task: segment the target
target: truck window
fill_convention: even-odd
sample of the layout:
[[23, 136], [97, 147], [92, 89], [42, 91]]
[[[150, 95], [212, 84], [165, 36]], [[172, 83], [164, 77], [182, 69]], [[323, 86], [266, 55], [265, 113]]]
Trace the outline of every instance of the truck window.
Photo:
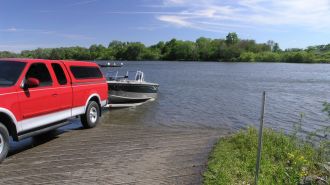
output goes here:
[[35, 63], [31, 65], [26, 75], [26, 79], [31, 78], [35, 78], [39, 80], [40, 82], [40, 86], [51, 86], [52, 84], [52, 80], [49, 72], [45, 64], [43, 63]]
[[71, 66], [70, 69], [76, 79], [82, 79], [99, 78], [103, 78], [103, 76], [99, 68], [98, 67], [84, 66]]
[[55, 73], [57, 80], [60, 85], [66, 85], [67, 83], [67, 79], [64, 72], [62, 66], [61, 68], [60, 64], [54, 63], [50, 64], [52, 65], [53, 70]]
[[9, 61], [0, 61], [0, 87], [8, 87], [14, 85], [17, 81], [23, 70], [26, 65], [27, 64], [23, 62]]

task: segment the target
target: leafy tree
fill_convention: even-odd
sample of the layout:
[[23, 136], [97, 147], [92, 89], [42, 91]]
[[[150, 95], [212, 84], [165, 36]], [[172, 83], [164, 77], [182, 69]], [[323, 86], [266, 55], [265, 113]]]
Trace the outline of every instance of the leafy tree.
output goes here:
[[13, 58], [19, 56], [17, 54], [7, 51], [0, 51], [0, 58]]
[[281, 50], [278, 43], [275, 43], [272, 49], [273, 52], [280, 52]]
[[144, 50], [142, 54], [142, 60], [160, 60], [161, 58], [160, 50], [157, 48], [148, 48], [144, 49]]
[[178, 60], [178, 58], [176, 58], [175, 53], [176, 51], [173, 49], [175, 48], [177, 44], [177, 40], [173, 38], [174, 39], [169, 40], [171, 41], [166, 42], [163, 48], [162, 54], [163, 54], [165, 60]]
[[202, 37], [201, 37], [197, 39], [196, 42], [198, 53], [199, 56], [198, 57], [199, 60], [204, 61], [210, 60], [212, 52], [211, 54], [211, 48], [209, 47], [211, 43], [212, 40], [208, 38]]
[[112, 50], [112, 52], [114, 56], [117, 60], [122, 60], [126, 58], [125, 53], [127, 48], [127, 44], [123, 42], [114, 40], [115, 41], [110, 42], [108, 48], [108, 49]]
[[124, 55], [125, 56], [124, 58], [128, 60], [139, 60], [143, 59], [141, 57], [143, 52], [145, 48], [144, 44], [143, 44], [139, 42], [136, 42], [132, 43], [128, 43], [127, 46], [126, 51]]
[[273, 40], [269, 40], [268, 39], [267, 44], [270, 48], [270, 49], [272, 52], [275, 44], [275, 42]]
[[177, 59], [182, 60], [196, 60], [198, 59], [197, 48], [194, 42], [188, 41], [178, 41], [178, 42], [174, 49], [176, 51], [174, 52]]
[[258, 52], [258, 44], [254, 41], [256, 40], [241, 40], [237, 43], [239, 48], [247, 52]]
[[53, 49], [52, 49], [49, 57], [50, 59], [55, 60], [64, 59], [64, 55], [63, 54], [59, 48], [55, 48]]
[[95, 44], [91, 45], [89, 49], [90, 53], [91, 59], [95, 60], [96, 59], [102, 59], [102, 54], [105, 53], [106, 48], [102, 45], [100, 44], [98, 45]]
[[225, 56], [225, 50], [227, 47], [225, 40], [219, 39], [215, 39], [211, 41], [210, 46], [211, 52], [210, 50], [211, 54], [210, 53], [211, 57], [210, 59], [214, 61], [224, 60]]
[[238, 43], [239, 40], [238, 35], [234, 32], [230, 32], [226, 37], [226, 41], [227, 45], [232, 45]]

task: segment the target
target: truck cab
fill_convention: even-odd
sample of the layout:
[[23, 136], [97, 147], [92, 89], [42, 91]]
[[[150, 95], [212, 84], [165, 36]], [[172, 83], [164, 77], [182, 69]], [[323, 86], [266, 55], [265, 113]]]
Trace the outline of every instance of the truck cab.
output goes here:
[[100, 119], [102, 107], [107, 104], [108, 94], [108, 87], [105, 79], [96, 63], [76, 61], [51, 60], [31, 59], [0, 59], [0, 162], [4, 160], [9, 150], [9, 137], [12, 136], [13, 140], [16, 141], [48, 131], [65, 125], [69, 123], [67, 120], [72, 117], [80, 116], [82, 124], [84, 128], [91, 128], [96, 126]]

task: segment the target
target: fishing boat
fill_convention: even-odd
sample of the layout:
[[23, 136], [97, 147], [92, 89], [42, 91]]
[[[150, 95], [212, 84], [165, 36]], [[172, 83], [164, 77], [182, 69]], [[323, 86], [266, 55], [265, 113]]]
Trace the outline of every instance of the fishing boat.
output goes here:
[[127, 107], [132, 106], [139, 105], [149, 100], [153, 100], [157, 97], [158, 87], [159, 89], [159, 84], [147, 82], [144, 79], [144, 73], [139, 70], [137, 71], [127, 71], [125, 75], [121, 75], [123, 76], [118, 75], [118, 71], [114, 72], [109, 72], [106, 74], [107, 82], [109, 90], [109, 102], [111, 107]]
[[123, 63], [117, 64], [115, 62], [111, 64], [112, 63], [108, 62], [104, 64], [97, 64], [101, 67], [122, 67], [123, 65]]

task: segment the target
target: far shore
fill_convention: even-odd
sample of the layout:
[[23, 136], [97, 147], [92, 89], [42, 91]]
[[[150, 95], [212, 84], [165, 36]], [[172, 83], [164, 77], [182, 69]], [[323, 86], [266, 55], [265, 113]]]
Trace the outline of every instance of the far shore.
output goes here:
[[156, 44], [147, 46], [141, 42], [125, 42], [114, 40], [110, 42], [107, 47], [101, 44], [94, 44], [88, 47], [75, 46], [69, 47], [47, 48], [40, 48], [29, 50], [24, 50], [18, 53], [6, 51], [0, 51], [0, 58], [34, 58], [60, 60], [70, 59], [79, 60], [104, 60], [137, 61], [143, 61], [147, 60], [152, 61], [217, 61], [240, 62], [265, 62], [304, 63], [330, 63], [330, 44], [311, 46], [304, 48], [293, 48], [281, 49], [279, 44], [271, 40], [264, 43], [258, 43], [254, 40], [248, 39], [241, 39], [235, 32], [231, 32], [224, 38], [214, 39], [201, 37], [194, 41], [178, 40], [174, 38], [169, 41], [160, 41]]

